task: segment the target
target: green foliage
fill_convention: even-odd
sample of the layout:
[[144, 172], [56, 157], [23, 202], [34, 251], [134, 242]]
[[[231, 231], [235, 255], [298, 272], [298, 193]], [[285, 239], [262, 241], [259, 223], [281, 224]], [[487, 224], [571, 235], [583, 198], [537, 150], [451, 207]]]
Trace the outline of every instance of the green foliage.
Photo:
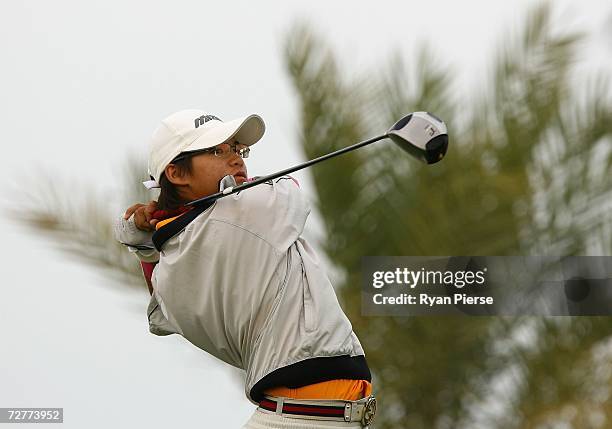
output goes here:
[[[377, 72], [348, 83], [332, 51], [303, 24], [289, 33], [285, 49], [286, 64], [300, 100], [301, 144], [306, 158], [316, 157], [380, 133], [409, 111], [429, 110], [444, 118], [449, 127], [450, 149], [444, 161], [432, 166], [417, 165], [391, 143], [379, 143], [311, 168], [318, 197], [318, 207], [325, 224], [325, 251], [330, 261], [346, 274], [340, 289], [344, 305], [363, 343], [375, 376], [376, 389], [383, 405], [377, 428], [500, 427], [532, 427], [559, 419], [578, 425], [596, 409], [612, 421], [600, 391], [611, 388], [610, 374], [593, 380], [592, 389], [585, 389], [586, 375], [593, 373], [593, 350], [612, 338], [610, 318], [525, 319], [477, 318], [367, 318], [360, 315], [360, 263], [364, 255], [433, 255], [612, 254], [611, 219], [602, 215], [612, 187], [611, 162], [612, 109], [606, 79], [592, 79], [588, 90], [571, 83], [574, 57], [581, 35], [553, 33], [550, 7], [546, 4], [533, 10], [520, 36], [505, 43], [496, 59], [489, 88], [483, 84], [470, 104], [453, 102], [452, 69], [437, 66], [425, 47], [419, 51], [413, 69], [405, 65], [400, 54], [393, 55], [387, 67], [377, 66]], [[525, 350], [511, 342], [503, 346], [512, 353], [496, 352], [500, 339], [515, 337], [517, 332], [529, 333], [538, 340]], [[491, 395], [507, 395], [502, 412], [489, 413]], [[564, 364], [574, 363], [575, 372], [564, 371]], [[508, 377], [506, 388], [493, 387]], [[561, 414], [570, 407], [576, 412]]]
[[[101, 192], [94, 189], [80, 188], [73, 183], [67, 184], [48, 172], [45, 177], [36, 177], [36, 183], [23, 183], [20, 189], [15, 191], [19, 205], [10, 207], [6, 212], [10, 217], [36, 231], [44, 233], [53, 238], [54, 247], [89, 265], [103, 270], [105, 275], [112, 280], [109, 284], [141, 289], [144, 293], [147, 289], [137, 259], [113, 238], [112, 224], [122, 211], [113, 212], [117, 207], [117, 192]], [[128, 186], [119, 193], [124, 199], [119, 207], [123, 210], [136, 202], [147, 202], [151, 197], [141, 183], [142, 179], [138, 173], [146, 170], [143, 161], [132, 156], [126, 161], [125, 182]]]

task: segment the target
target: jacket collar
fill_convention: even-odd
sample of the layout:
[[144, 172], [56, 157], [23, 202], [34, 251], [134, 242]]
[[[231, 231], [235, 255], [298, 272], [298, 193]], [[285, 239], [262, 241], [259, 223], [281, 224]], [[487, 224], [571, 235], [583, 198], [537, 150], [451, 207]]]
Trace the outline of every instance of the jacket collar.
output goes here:
[[[194, 207], [181, 207], [178, 211], [179, 215], [175, 215], [176, 211], [166, 212], [166, 216], [168, 214], [174, 215], [173, 217], [165, 218], [160, 221], [156, 226], [156, 230], [153, 234], [152, 239], [154, 245], [157, 250], [161, 252], [163, 245], [170, 239], [179, 233], [200, 214], [214, 204], [214, 201]], [[163, 217], [162, 210], [154, 213], [159, 215], [158, 219]]]

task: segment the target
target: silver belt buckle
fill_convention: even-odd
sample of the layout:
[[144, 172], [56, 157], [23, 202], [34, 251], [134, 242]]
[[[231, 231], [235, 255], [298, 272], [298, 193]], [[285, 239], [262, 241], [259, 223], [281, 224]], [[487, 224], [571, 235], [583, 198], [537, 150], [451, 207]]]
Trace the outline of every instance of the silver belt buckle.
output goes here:
[[376, 398], [372, 395], [370, 395], [364, 405], [363, 415], [362, 416], [361, 423], [366, 426], [370, 424], [374, 419], [376, 412], [377, 403]]

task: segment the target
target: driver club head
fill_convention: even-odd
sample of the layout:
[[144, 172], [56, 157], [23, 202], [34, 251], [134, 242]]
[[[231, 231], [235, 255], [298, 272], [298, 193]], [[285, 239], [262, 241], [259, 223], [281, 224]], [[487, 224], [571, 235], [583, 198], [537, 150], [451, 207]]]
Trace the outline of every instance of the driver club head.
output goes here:
[[448, 138], [447, 129], [445, 123], [433, 114], [426, 112], [414, 112], [403, 117], [392, 126], [387, 133], [387, 136], [395, 143], [414, 157], [428, 164], [433, 164], [441, 160], [446, 153], [448, 145]]

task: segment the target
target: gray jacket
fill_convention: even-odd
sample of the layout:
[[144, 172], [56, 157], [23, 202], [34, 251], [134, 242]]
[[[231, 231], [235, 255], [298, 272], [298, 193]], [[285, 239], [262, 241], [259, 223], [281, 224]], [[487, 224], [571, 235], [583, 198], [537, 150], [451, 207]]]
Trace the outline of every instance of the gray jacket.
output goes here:
[[[313, 357], [352, 356], [365, 355], [361, 345], [339, 304], [332, 286], [313, 249], [301, 235], [310, 209], [297, 184], [289, 178], [282, 178], [221, 199], [197, 217], [181, 232], [165, 243], [152, 277], [153, 293], [148, 310], [150, 332], [159, 335], [178, 333], [195, 345], [222, 360], [246, 371], [245, 393], [251, 401], [250, 390], [257, 382], [276, 369]], [[129, 220], [116, 223], [115, 234], [119, 241], [136, 245], [150, 243], [150, 235], [130, 229]], [[158, 255], [153, 251], [134, 249], [135, 255], [144, 260], [155, 260]]]

